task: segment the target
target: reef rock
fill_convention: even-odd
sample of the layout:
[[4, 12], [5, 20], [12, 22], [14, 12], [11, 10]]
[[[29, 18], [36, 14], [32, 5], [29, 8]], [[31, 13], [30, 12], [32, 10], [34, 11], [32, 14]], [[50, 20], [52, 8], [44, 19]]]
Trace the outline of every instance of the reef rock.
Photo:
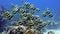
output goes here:
[[35, 33], [31, 30], [27, 30], [24, 34], [33, 34]]
[[49, 31], [48, 34], [54, 34], [54, 32], [53, 31]]

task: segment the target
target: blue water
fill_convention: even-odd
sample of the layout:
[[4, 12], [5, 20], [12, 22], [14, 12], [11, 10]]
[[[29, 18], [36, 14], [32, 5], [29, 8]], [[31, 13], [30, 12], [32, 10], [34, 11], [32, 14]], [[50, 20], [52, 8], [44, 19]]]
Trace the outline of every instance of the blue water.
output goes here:
[[40, 16], [41, 16], [41, 14], [46, 8], [50, 8], [51, 13], [52, 11], [53, 17], [51, 20], [58, 22], [60, 21], [60, 0], [23, 0], [23, 2], [20, 1], [22, 0], [0, 0], [0, 7], [3, 6], [9, 10], [10, 12], [11, 8], [11, 4], [17, 5], [21, 6], [23, 3], [24, 2], [28, 2], [32, 4], [34, 4], [34, 6], [40, 8], [42, 10], [38, 13], [34, 13], [37, 14]]

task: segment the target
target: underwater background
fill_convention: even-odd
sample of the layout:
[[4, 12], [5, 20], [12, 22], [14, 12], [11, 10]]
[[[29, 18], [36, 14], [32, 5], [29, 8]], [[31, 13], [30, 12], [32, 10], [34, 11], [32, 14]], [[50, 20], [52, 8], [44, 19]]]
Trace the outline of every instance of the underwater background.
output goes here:
[[[28, 2], [35, 5], [34, 6], [40, 8], [40, 12], [37, 12], [37, 13], [33, 13], [37, 15], [41, 16], [41, 15], [44, 11], [46, 8], [49, 8], [50, 9], [50, 11], [53, 14], [53, 17], [51, 19], [50, 18], [43, 18], [43, 17], [40, 17], [41, 19], [44, 19], [44, 20], [50, 20], [51, 21], [54, 22], [54, 23], [52, 23], [52, 25], [51, 24], [47, 27], [48, 29], [46, 29], [47, 31], [46, 32], [44, 32], [44, 34], [47, 34], [48, 31], [53, 31], [55, 34], [60, 34], [60, 24], [55, 24], [55, 23], [60, 23], [60, 0], [0, 0], [0, 10], [2, 7], [5, 7], [7, 11], [8, 10], [9, 12], [11, 12], [12, 8], [11, 8], [11, 4], [13, 4], [13, 5], [18, 5], [20, 6], [23, 5], [24, 2]], [[16, 18], [19, 18], [18, 14], [14, 15], [15, 17], [13, 17], [13, 20], [7, 22], [18, 21], [19, 19]], [[7, 27], [10, 25], [10, 23], [7, 23], [8, 24]], [[54, 25], [52, 26], [52, 25]], [[1, 28], [0, 29], [1, 29]]]

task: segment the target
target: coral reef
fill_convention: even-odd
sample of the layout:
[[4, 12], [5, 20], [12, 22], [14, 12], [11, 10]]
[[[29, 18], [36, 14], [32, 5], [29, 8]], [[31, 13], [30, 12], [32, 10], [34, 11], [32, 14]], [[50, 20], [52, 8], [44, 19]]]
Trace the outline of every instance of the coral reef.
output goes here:
[[0, 32], [1, 32], [5, 29], [6, 23], [6, 19], [3, 15], [3, 13], [7, 11], [5, 7], [4, 9], [3, 5], [0, 10]]

